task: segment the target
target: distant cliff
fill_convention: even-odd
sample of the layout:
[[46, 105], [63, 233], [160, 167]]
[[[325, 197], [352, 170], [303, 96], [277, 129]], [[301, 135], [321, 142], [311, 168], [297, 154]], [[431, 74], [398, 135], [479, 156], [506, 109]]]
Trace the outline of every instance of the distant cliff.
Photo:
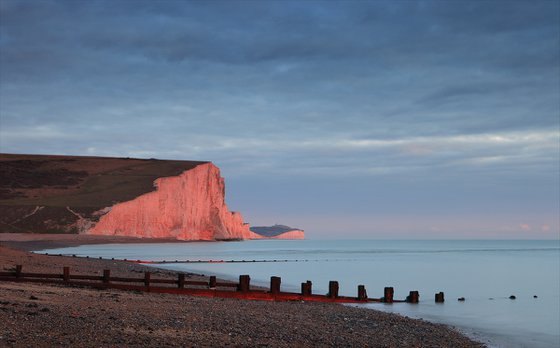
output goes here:
[[264, 237], [251, 231], [239, 212], [230, 212], [225, 202], [225, 185], [218, 168], [210, 162], [146, 160], [137, 159], [63, 156], [16, 155], [0, 154], [0, 232], [71, 233], [144, 237], [148, 238], [169, 237], [185, 240], [218, 240], [259, 239]]
[[251, 231], [266, 238], [273, 239], [305, 239], [304, 231], [300, 229], [294, 228], [284, 225], [275, 225], [273, 226], [255, 226], [250, 228]]

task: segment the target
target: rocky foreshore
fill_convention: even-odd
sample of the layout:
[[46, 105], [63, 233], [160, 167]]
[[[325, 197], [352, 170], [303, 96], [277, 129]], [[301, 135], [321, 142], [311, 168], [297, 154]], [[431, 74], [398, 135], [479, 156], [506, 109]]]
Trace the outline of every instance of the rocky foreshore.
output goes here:
[[[0, 283], [0, 346], [13, 347], [45, 347], [62, 346], [85, 347], [113, 347], [117, 346], [140, 347], [256, 347], [260, 346], [277, 347], [483, 347], [479, 344], [446, 326], [377, 311], [334, 304], [294, 302], [269, 302], [130, 292], [115, 290], [98, 290], [57, 285], [7, 282]], [[172, 272], [126, 262], [40, 255], [0, 245], [0, 266], [3, 271], [12, 270], [16, 264], [23, 264], [25, 271], [58, 273], [63, 266], [69, 266], [72, 273], [99, 274], [102, 269], [109, 268], [114, 275], [125, 276], [150, 270], [159, 277], [176, 277]], [[191, 274], [192, 279], [207, 278]]]

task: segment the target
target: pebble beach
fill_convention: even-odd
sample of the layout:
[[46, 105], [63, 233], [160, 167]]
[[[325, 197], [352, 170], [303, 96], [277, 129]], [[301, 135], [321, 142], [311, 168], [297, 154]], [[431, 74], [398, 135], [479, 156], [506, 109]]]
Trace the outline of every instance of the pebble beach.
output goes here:
[[[483, 347], [483, 344], [473, 341], [451, 327], [373, 310], [326, 303], [278, 302], [210, 298], [165, 294], [144, 293], [118, 290], [99, 290], [55, 284], [21, 283], [0, 281], [0, 347], [45, 347], [62, 346], [85, 347], [343, 347]], [[70, 267], [72, 273], [99, 275], [103, 269], [110, 269], [112, 275], [123, 276], [151, 271], [154, 276], [176, 278], [176, 273], [129, 262], [34, 254], [23, 249], [35, 249], [40, 245], [11, 241], [0, 242], [0, 266], [2, 271], [12, 271], [18, 263], [28, 272], [57, 273], [65, 266]], [[188, 274], [187, 277], [197, 280], [207, 280], [203, 275]], [[48, 245], [49, 241], [42, 241], [41, 247]], [[57, 246], [64, 242], [58, 240]]]

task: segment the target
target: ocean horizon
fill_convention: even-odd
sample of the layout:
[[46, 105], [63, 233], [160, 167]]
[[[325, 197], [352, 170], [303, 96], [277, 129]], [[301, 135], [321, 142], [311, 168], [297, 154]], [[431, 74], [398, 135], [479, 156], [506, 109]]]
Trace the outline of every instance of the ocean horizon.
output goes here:
[[[271, 276], [281, 276], [283, 291], [299, 292], [301, 282], [313, 281], [313, 293], [327, 293], [329, 280], [339, 280], [341, 295], [356, 296], [358, 285], [365, 285], [370, 298], [383, 297], [383, 287], [394, 286], [396, 299], [405, 299], [410, 290], [420, 291], [420, 304], [397, 303], [389, 304], [369, 303], [361, 306], [454, 326], [471, 337], [492, 347], [558, 347], [560, 343], [560, 240], [302, 240], [265, 240], [234, 242], [201, 242], [179, 243], [84, 245], [78, 247], [44, 250], [40, 252], [71, 254], [82, 256], [152, 261], [223, 261], [246, 261], [242, 262], [207, 262], [158, 264], [154, 266], [177, 271], [198, 273], [236, 280], [240, 274], [250, 274], [252, 284], [268, 286]], [[434, 294], [441, 291], [445, 293], [446, 301], [442, 304], [435, 304]]]

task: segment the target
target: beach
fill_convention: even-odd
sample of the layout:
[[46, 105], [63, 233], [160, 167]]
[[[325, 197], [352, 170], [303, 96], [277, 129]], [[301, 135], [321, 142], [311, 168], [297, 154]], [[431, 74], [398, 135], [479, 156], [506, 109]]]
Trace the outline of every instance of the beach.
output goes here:
[[[267, 346], [272, 347], [483, 347], [448, 326], [368, 309], [321, 303], [251, 301], [244, 300], [205, 298], [200, 297], [81, 288], [50, 284], [0, 282], [0, 346], [14, 347], [72, 345], [78, 347], [130, 346], [134, 347], [177, 346], [192, 346], [211, 347], [222, 346], [245, 347]], [[13, 270], [20, 263], [26, 271], [59, 273], [63, 266], [70, 267], [72, 273], [99, 275], [103, 269], [110, 269], [112, 275], [123, 276], [150, 271], [158, 277], [177, 277], [175, 272], [141, 265], [129, 262], [32, 254], [29, 250], [104, 242], [108, 241], [77, 236], [46, 236], [36, 239], [31, 236], [0, 235], [0, 262], [3, 271]], [[208, 279], [199, 275], [187, 274], [194, 279]]]

